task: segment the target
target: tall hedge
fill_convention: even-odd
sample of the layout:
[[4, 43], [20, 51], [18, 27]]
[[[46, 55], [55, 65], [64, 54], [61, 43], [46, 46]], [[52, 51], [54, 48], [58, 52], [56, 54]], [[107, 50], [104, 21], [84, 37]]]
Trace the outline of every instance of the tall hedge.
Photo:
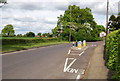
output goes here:
[[109, 34], [108, 35], [106, 39], [106, 62], [109, 69], [114, 70], [116, 71], [116, 75], [114, 76], [113, 77], [113, 78], [118, 79], [120, 79], [120, 30], [116, 30], [118, 31], [115, 31]]
[[2, 39], [2, 45], [6, 45], [17, 44], [24, 44], [35, 43], [39, 43], [52, 41], [56, 41], [57, 39], [56, 38], [46, 39], [48, 38], [44, 39], [40, 38], [38, 39]]

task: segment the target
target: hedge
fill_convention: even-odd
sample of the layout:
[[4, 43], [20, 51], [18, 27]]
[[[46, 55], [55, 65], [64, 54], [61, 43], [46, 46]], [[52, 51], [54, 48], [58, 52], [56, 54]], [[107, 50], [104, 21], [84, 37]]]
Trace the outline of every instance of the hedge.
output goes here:
[[40, 39], [2, 39], [2, 45], [8, 45], [19, 44], [23, 44], [36, 43], [40, 43], [52, 41], [56, 41], [58, 39], [54, 38], [50, 39], [45, 38], [47, 39], [38, 38]]
[[115, 76], [112, 77], [115, 79], [120, 79], [120, 30], [116, 30], [118, 31], [111, 32], [110, 35], [109, 33], [106, 39], [106, 63], [108, 68], [115, 71], [116, 72]]

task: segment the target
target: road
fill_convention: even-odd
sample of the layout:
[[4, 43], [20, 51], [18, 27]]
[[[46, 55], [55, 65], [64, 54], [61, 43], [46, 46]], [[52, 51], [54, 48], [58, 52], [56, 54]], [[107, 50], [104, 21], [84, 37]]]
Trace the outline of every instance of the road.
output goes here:
[[[89, 42], [88, 44], [87, 42], [87, 47], [85, 47], [78, 51], [72, 51], [70, 52], [72, 53], [68, 54], [69, 49], [71, 48], [72, 44], [63, 44], [50, 46], [37, 48], [32, 49], [18, 52], [10, 53], [2, 55], [2, 78], [5, 79], [76, 79], [81, 77], [81, 74], [85, 75], [85, 69], [88, 67], [89, 61], [93, 53], [95, 48], [100, 44], [103, 44], [103, 42]], [[68, 67], [69, 66], [71, 67]]]

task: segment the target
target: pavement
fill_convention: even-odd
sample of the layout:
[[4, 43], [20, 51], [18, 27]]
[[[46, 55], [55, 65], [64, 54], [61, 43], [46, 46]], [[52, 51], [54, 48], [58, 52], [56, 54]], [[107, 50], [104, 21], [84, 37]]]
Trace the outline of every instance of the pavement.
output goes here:
[[91, 58], [89, 64], [88, 71], [86, 75], [86, 79], [104, 79], [104, 81], [105, 81], [105, 78], [107, 81], [108, 77], [108, 71], [109, 71], [105, 65], [105, 60], [103, 59], [104, 53], [103, 55], [104, 49], [104, 45], [100, 45], [96, 47], [92, 57]]
[[[104, 64], [104, 61], [102, 60], [103, 48], [102, 49], [103, 42], [101, 41], [97, 42], [88, 42], [86, 47], [83, 47], [83, 48], [79, 50], [71, 49], [72, 45], [71, 43], [67, 44], [54, 45], [45, 47], [35, 48], [33, 49], [16, 52], [11, 53], [7, 53], [3, 55], [2, 56], [2, 78], [5, 79], [89, 79], [94, 78], [92, 79], [98, 78], [96, 79], [101, 78], [103, 79], [107, 77], [106, 74], [106, 70], [103, 64]], [[101, 74], [97, 73], [98, 71], [96, 70], [101, 70], [98, 72], [102, 72], [102, 77]], [[98, 74], [99, 78], [94, 76]], [[94, 72], [93, 70], [94, 68]]]

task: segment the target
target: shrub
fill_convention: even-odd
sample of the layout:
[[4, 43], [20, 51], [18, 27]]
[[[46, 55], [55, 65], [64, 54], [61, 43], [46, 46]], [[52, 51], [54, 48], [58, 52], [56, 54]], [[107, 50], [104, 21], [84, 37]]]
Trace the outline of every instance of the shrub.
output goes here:
[[117, 79], [120, 79], [120, 30], [116, 30], [118, 31], [115, 31], [109, 34], [108, 35], [106, 39], [106, 59], [107, 67], [112, 70], [115, 70], [116, 71], [116, 75], [112, 77], [114, 78]]

